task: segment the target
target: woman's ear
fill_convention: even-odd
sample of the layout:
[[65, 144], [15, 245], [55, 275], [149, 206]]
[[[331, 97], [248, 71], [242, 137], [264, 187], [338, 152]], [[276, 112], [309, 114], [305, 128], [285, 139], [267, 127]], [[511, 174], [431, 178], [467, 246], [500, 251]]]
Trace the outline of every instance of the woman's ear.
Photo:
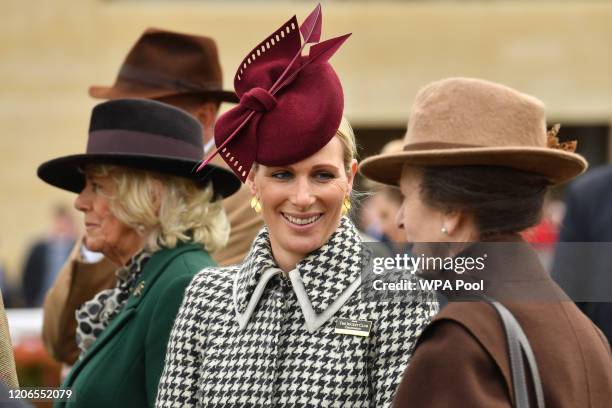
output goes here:
[[348, 180], [349, 192], [352, 190], [353, 186], [354, 179], [358, 169], [358, 164], [356, 159], [353, 159], [351, 162], [350, 168], [347, 175]]
[[256, 166], [254, 165], [249, 174], [247, 177], [246, 183], [248, 186], [252, 195], [257, 195], [257, 187], [255, 181]]
[[443, 224], [442, 228], [444, 233], [449, 236], [452, 237], [456, 235], [458, 231], [463, 217], [463, 213], [457, 210], [453, 210], [443, 214]]
[[443, 228], [445, 228], [446, 232], [451, 241], [460, 242], [472, 242], [478, 238], [477, 228], [472, 215], [464, 211], [458, 210], [453, 210], [443, 214]]

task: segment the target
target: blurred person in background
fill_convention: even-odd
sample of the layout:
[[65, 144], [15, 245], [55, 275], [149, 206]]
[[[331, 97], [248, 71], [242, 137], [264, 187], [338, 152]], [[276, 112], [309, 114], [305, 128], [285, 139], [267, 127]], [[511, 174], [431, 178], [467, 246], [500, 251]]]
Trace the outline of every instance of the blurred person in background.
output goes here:
[[552, 276], [570, 293], [577, 293], [579, 299], [577, 305], [604, 333], [612, 344], [612, 302], [593, 301], [587, 302], [589, 298], [612, 300], [612, 251], [606, 250], [603, 246], [595, 244], [591, 248], [572, 250], [570, 242], [593, 242], [612, 243], [612, 166], [607, 165], [593, 170], [569, 185], [565, 195], [566, 211], [559, 232], [559, 245], [555, 254]]
[[72, 215], [69, 209], [62, 205], [56, 205], [53, 209], [50, 230], [48, 236], [34, 243], [27, 255], [22, 274], [22, 290], [25, 307], [38, 307], [42, 306], [45, 294], [54, 282], [75, 243], [77, 233]]
[[5, 307], [9, 308], [16, 307], [20, 306], [21, 298], [21, 281], [18, 286], [19, 287], [14, 287], [7, 278], [8, 273], [4, 263], [0, 257], [0, 293], [3, 298]]
[[7, 318], [2, 297], [0, 293], [0, 382], [8, 388], [11, 389], [18, 389], [19, 387], [16, 371], [15, 361], [11, 341]]
[[[222, 74], [215, 41], [208, 37], [178, 33], [159, 29], [147, 29], [131, 49], [121, 67], [114, 86], [92, 86], [88, 92], [92, 97], [103, 99], [112, 99], [129, 97], [154, 99], [177, 107], [189, 113], [199, 120], [203, 128], [203, 156], [214, 147], [213, 129], [220, 102], [237, 102], [235, 93], [222, 90]], [[114, 286], [116, 282], [114, 271], [116, 266], [106, 258], [101, 258], [88, 252], [80, 243], [76, 246], [45, 301], [43, 337], [47, 349], [54, 358], [67, 364], [73, 364], [79, 354], [75, 340], [76, 322], [74, 318], [75, 309], [100, 291]], [[237, 264], [244, 258], [257, 232], [263, 224], [260, 215], [252, 213], [249, 204], [250, 196], [247, 188], [242, 187], [237, 193], [222, 202], [228, 216], [231, 228], [228, 244], [211, 255], [219, 265]], [[224, 161], [217, 157], [213, 164], [227, 167]]]
[[[372, 231], [372, 236], [377, 237], [380, 241], [386, 245], [391, 253], [403, 253], [409, 250], [409, 246], [405, 242], [405, 237], [404, 233], [397, 225], [395, 221], [395, 216], [399, 210], [402, 202], [402, 198], [401, 193], [398, 188], [369, 181], [371, 182], [365, 182], [372, 195], [366, 200], [366, 210], [370, 216], [369, 225], [364, 226], [366, 232]], [[379, 154], [383, 154], [396, 153], [402, 150], [403, 142], [400, 138], [389, 142], [382, 148]]]
[[402, 230], [398, 228], [395, 221], [395, 217], [401, 205], [402, 199], [401, 192], [396, 188], [388, 186], [379, 186], [374, 193], [369, 199], [370, 210], [374, 212], [376, 216], [380, 230], [382, 234], [381, 241], [385, 243], [391, 251], [397, 251], [401, 252], [407, 249], [404, 244], [405, 242], [405, 237]]
[[[204, 267], [216, 265], [209, 254], [226, 244], [229, 233], [229, 224], [219, 199], [230, 195], [240, 188], [239, 180], [229, 171], [214, 165], [207, 165], [200, 174], [194, 174], [193, 169], [199, 164], [203, 147], [200, 122], [184, 111], [160, 102], [143, 99], [120, 99], [96, 105], [92, 112], [86, 153], [62, 157], [43, 163], [38, 170], [39, 177], [51, 185], [79, 194], [75, 201], [75, 208], [84, 214], [85, 233], [84, 244], [90, 250], [103, 253], [116, 267], [117, 284], [113, 287], [100, 292], [77, 309], [77, 344], [81, 354], [63, 383], [63, 388], [71, 388], [77, 397], [70, 407], [151, 406], [155, 399], [170, 331], [183, 297], [184, 290], [196, 273]], [[57, 407], [65, 406], [66, 402], [56, 402]]]
[[[342, 117], [344, 101], [341, 83], [328, 60], [348, 36], [321, 41], [321, 10], [318, 6], [300, 27], [294, 16], [247, 55], [236, 75], [237, 93], [242, 96], [240, 104], [220, 117], [215, 130], [216, 143], [224, 157], [241, 180], [250, 186], [254, 210], [263, 214], [266, 225], [259, 233], [243, 263], [231, 267], [203, 269], [191, 282], [174, 325], [156, 405], [160, 407], [267, 407], [310, 406], [385, 407], [389, 405], [418, 335], [436, 311], [435, 299], [424, 292], [407, 303], [363, 301], [360, 278], [373, 258], [347, 214], [351, 206], [351, 189], [357, 168], [354, 134], [347, 120]], [[303, 45], [311, 44], [310, 54], [301, 58], [302, 44], [300, 32], [304, 35]]]
[[521, 235], [526, 242], [533, 244], [542, 262], [545, 269], [550, 272], [552, 268], [555, 244], [558, 242], [559, 227], [564, 209], [564, 204], [551, 198], [549, 193], [545, 198], [540, 222], [536, 225], [522, 232]]
[[[533, 248], [521, 238], [519, 232], [538, 223], [548, 187], [571, 179], [586, 170], [587, 162], [574, 152], [575, 144], [559, 144], [555, 131], [547, 133], [543, 103], [537, 99], [493, 82], [467, 78], [452, 78], [430, 83], [418, 92], [410, 115], [403, 152], [370, 158], [361, 163], [362, 174], [377, 181], [401, 187], [404, 198], [397, 220], [408, 240], [427, 249], [437, 242], [437, 255], [467, 259], [481, 253], [478, 248], [494, 249], [493, 243], [507, 243], [497, 251], [488, 252], [483, 271], [442, 270], [437, 276], [472, 281], [484, 280], [490, 290], [473, 293], [462, 290], [444, 292], [452, 300], [423, 332], [396, 394], [393, 406], [425, 408], [457, 406], [476, 407], [519, 407], [516, 392], [520, 385], [513, 382], [504, 327], [494, 308], [482, 297], [483, 293], [504, 305], [520, 324], [532, 349], [538, 367], [534, 374], [522, 372], [523, 378], [535, 383], [540, 381], [544, 392], [540, 401], [549, 407], [608, 407], [612, 398], [612, 357], [605, 337], [567, 298], [544, 270]], [[526, 300], [519, 298], [532, 287], [538, 287], [535, 298]], [[527, 400], [536, 401], [539, 396], [528, 388]]]
[[[368, 191], [364, 194], [365, 198], [357, 208], [358, 213], [357, 218], [360, 231], [363, 241], [371, 243], [370, 247], [373, 251], [375, 257], [393, 257], [395, 253], [408, 253], [411, 247], [407, 244], [402, 230], [398, 228], [395, 222], [395, 216], [401, 204], [401, 194], [397, 188], [374, 182], [368, 179], [363, 179], [363, 185]], [[381, 151], [386, 153], [401, 150], [402, 146], [402, 139], [389, 141]]]
[[20, 389], [16, 372], [16, 368], [12, 345], [2, 296], [0, 293], [0, 406], [8, 408], [22, 408], [31, 407], [31, 405], [19, 399], [12, 398], [10, 391]]

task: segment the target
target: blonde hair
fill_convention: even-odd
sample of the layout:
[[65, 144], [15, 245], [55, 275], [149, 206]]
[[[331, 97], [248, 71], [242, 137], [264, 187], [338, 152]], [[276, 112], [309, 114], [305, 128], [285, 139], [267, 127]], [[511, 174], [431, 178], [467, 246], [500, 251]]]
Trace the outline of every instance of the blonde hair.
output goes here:
[[[343, 160], [345, 167], [345, 171], [349, 174], [351, 170], [351, 165], [353, 160], [357, 159], [357, 147], [356, 138], [352, 127], [345, 116], [342, 116], [341, 122], [339, 128], [336, 132], [336, 135], [342, 143], [343, 147]], [[353, 188], [348, 196], [349, 201], [353, 204], [361, 198], [362, 194], [354, 189]], [[349, 211], [349, 215], [355, 211], [355, 206], [351, 205], [351, 209]]]
[[87, 167], [87, 173], [92, 176], [102, 177], [111, 176], [115, 182], [116, 194], [110, 197], [110, 209], [116, 218], [142, 235], [146, 234], [145, 249], [154, 252], [162, 247], [173, 248], [181, 241], [201, 244], [207, 251], [212, 252], [225, 246], [229, 236], [230, 226], [220, 200], [214, 201], [214, 192], [211, 184], [202, 189], [192, 181], [184, 178], [120, 166], [104, 165], [92, 165]]
[[345, 167], [345, 169], [348, 173], [350, 170], [351, 164], [353, 160], [357, 158], [357, 148], [356, 139], [352, 128], [346, 117], [342, 116], [341, 122], [336, 134], [342, 143], [343, 147], [343, 160]]

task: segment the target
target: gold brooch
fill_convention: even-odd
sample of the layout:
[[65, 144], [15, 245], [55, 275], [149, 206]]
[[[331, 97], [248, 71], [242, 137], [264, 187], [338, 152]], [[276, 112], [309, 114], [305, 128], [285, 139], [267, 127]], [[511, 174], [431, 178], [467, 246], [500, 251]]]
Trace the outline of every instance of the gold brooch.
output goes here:
[[568, 152], [575, 152], [577, 145], [577, 141], [572, 141], [564, 142], [560, 143], [557, 135], [560, 129], [561, 125], [557, 122], [547, 133], [547, 146], [550, 148], [562, 150]]
[[145, 283], [144, 281], [141, 281], [134, 290], [133, 293], [133, 294], [135, 297], [139, 297], [142, 293], [144, 289]]

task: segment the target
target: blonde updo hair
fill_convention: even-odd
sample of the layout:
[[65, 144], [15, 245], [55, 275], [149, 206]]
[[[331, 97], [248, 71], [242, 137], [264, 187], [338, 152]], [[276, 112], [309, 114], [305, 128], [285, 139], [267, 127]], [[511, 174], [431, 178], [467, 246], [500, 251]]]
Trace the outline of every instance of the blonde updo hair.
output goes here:
[[213, 252], [225, 246], [229, 236], [230, 226], [220, 200], [215, 200], [213, 189], [211, 185], [201, 189], [192, 181], [184, 178], [120, 166], [108, 165], [89, 165], [86, 170], [89, 175], [96, 177], [110, 176], [115, 182], [116, 194], [110, 198], [110, 210], [116, 218], [145, 237], [145, 249], [154, 253], [162, 247], [171, 248], [175, 247], [179, 241], [201, 244], [207, 251]]
[[347, 174], [350, 170], [351, 164], [353, 160], [357, 158], [357, 147], [356, 140], [353, 129], [347, 119], [343, 116], [338, 130], [336, 132], [335, 136], [339, 138], [342, 143], [343, 147], [343, 160]]

